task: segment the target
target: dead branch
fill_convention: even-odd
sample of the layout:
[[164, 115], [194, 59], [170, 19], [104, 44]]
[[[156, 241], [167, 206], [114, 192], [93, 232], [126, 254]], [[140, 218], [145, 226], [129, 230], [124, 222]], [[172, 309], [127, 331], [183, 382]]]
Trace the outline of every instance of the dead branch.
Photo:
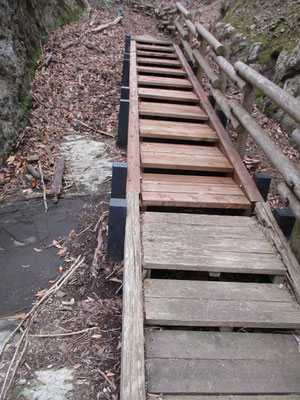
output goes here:
[[40, 299], [25, 316], [23, 320], [19, 324], [9, 336], [3, 344], [3, 346], [0, 352], [0, 360], [7, 345], [12, 339], [16, 333], [21, 329], [23, 325], [30, 317], [34, 315], [39, 306], [53, 294], [60, 289], [63, 285], [76, 270], [84, 263], [85, 257], [79, 255], [72, 265], [66, 271], [51, 287]]
[[74, 120], [83, 126], [87, 128], [103, 135], [108, 135], [106, 136], [114, 137], [114, 135], [101, 131], [86, 124], [79, 120], [76, 119]]
[[43, 67], [48, 66], [53, 56], [53, 55], [54, 54], [50, 53], [44, 62], [40, 63], [42, 64], [38, 66], [38, 69], [42, 69]]
[[103, 243], [102, 236], [102, 227], [101, 225], [104, 220], [105, 216], [105, 214], [103, 214], [99, 221], [99, 225], [100, 225], [98, 232], [97, 242], [97, 246], [95, 250], [93, 259], [90, 270], [92, 275], [93, 276], [95, 277], [97, 273], [98, 263], [98, 254], [101, 249]]
[[47, 213], [48, 209], [46, 195], [46, 189], [44, 181], [44, 177], [43, 175], [41, 163], [40, 162], [38, 163], [39, 167], [39, 171], [41, 178], [42, 185], [43, 189], [43, 200], [45, 212], [45, 214]]
[[99, 369], [98, 370], [101, 375], [109, 384], [112, 388], [113, 390], [117, 390], [117, 388], [115, 384], [108, 378], [104, 372]]
[[65, 162], [63, 158], [59, 158], [57, 161], [54, 174], [52, 183], [53, 201], [55, 204], [58, 200], [58, 198], [61, 191], [62, 185], [62, 179], [65, 167]]
[[79, 331], [64, 333], [43, 334], [33, 334], [29, 335], [32, 337], [43, 338], [48, 338], [63, 337], [76, 335], [80, 334], [85, 333], [92, 330], [97, 329], [97, 327], [90, 327], [92, 328], [87, 328]]
[[73, 41], [67, 42], [68, 43], [62, 45], [62, 48], [66, 50], [67, 49], [71, 47], [80, 43], [80, 40], [78, 39]]
[[117, 17], [114, 21], [104, 24], [101, 25], [96, 28], [92, 29], [91, 32], [96, 33], [100, 32], [106, 29], [111, 26], [115, 25], [120, 22], [123, 18], [124, 17], [121, 16]]
[[[28, 172], [34, 177], [41, 180], [41, 176], [40, 172], [38, 172], [35, 168], [30, 165], [27, 165], [26, 167]], [[47, 175], [43, 174], [43, 178], [45, 182], [48, 181], [50, 181], [50, 179]]]

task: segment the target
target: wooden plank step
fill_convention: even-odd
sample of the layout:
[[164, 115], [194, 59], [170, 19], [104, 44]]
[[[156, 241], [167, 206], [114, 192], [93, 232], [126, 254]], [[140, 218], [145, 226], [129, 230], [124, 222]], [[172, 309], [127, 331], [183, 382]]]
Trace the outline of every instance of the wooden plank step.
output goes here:
[[293, 329], [300, 329], [300, 312], [297, 306], [290, 297], [287, 290], [281, 289], [276, 284], [271, 284], [236, 282], [188, 281], [159, 279], [145, 279], [144, 285], [146, 324], [173, 326], [216, 327], [270, 328]]
[[177, 56], [176, 54], [172, 52], [172, 53], [165, 52], [165, 53], [160, 52], [156, 52], [144, 51], [140, 50], [136, 52], [138, 57], [143, 57], [160, 58], [164, 58], [177, 60]]
[[188, 89], [192, 87], [190, 82], [186, 79], [175, 78], [165, 77], [149, 76], [139, 75], [138, 78], [138, 84], [140, 85], [157, 86], [163, 87], [180, 88], [186, 88]]
[[187, 73], [183, 70], [181, 69], [154, 67], [148, 66], [137, 66], [137, 70], [138, 72], [158, 74], [163, 75], [170, 75], [185, 76], [186, 74]]
[[211, 128], [206, 124], [199, 124], [182, 122], [164, 121], [154, 120], [140, 119], [139, 123], [140, 129], [140, 136], [143, 137], [157, 138], [168, 139], [189, 140], [194, 141], [213, 142], [217, 142], [218, 138]]
[[196, 105], [188, 105], [164, 103], [140, 102], [139, 107], [139, 114], [142, 116], [165, 117], [173, 118], [197, 120], [203, 121], [207, 121], [208, 119], [207, 115], [201, 110], [200, 106]]
[[164, 143], [147, 143], [145, 142], [140, 144], [141, 156], [141, 164], [143, 168], [156, 168], [201, 171], [228, 172], [232, 172], [233, 168], [229, 162], [217, 147], [207, 146], [202, 146], [184, 145]]
[[174, 60], [167, 59], [151, 58], [137, 58], [137, 64], [143, 64], [164, 65], [177, 67], [181, 67], [181, 63], [178, 61], [174, 59]]
[[174, 53], [174, 48], [172, 47], [164, 46], [160, 46], [156, 44], [137, 44], [137, 49], [140, 50], [148, 51], [163, 52]]
[[[144, 213], [143, 218], [142, 234], [144, 254], [144, 268], [214, 272], [279, 275], [284, 276], [287, 271], [273, 247], [264, 236], [262, 232], [251, 218], [232, 216], [198, 215], [158, 213]], [[230, 183], [231, 178], [217, 178], [211, 182], [211, 186], [219, 185], [218, 180], [224, 179], [224, 185]], [[212, 177], [191, 177], [199, 179], [204, 178], [209, 182]], [[190, 179], [191, 185], [197, 185], [196, 179]], [[190, 177], [183, 177], [187, 182]], [[178, 183], [174, 187], [178, 187], [182, 184]]]
[[[146, 369], [148, 388], [149, 393], [173, 393], [174, 395], [162, 395], [163, 400], [217, 400], [270, 400], [279, 399], [274, 393], [280, 393], [284, 394], [280, 399], [292, 400], [299, 398], [299, 396], [291, 397], [286, 393], [300, 393], [300, 355], [297, 348], [297, 343], [292, 335], [256, 333], [227, 333], [167, 330], [157, 331], [151, 330], [146, 333]], [[253, 396], [263, 392], [264, 396]], [[215, 396], [204, 396], [204, 394], [215, 394]], [[219, 397], [216, 393], [224, 394]], [[175, 394], [180, 392], [180, 397]], [[231, 395], [223, 395], [227, 392]], [[184, 394], [192, 396], [181, 396]], [[190, 395], [197, 393], [200, 395]]]
[[151, 88], [141, 88], [141, 86], [138, 90], [138, 95], [139, 93], [140, 98], [148, 98], [164, 100], [183, 101], [195, 102], [199, 102], [199, 100], [195, 94], [193, 92], [189, 91], [176, 90]]
[[164, 40], [156, 39], [156, 38], [145, 35], [139, 35], [132, 38], [138, 43], [145, 43], [161, 45], [168, 46], [173, 46], [172, 42], [171, 42]]

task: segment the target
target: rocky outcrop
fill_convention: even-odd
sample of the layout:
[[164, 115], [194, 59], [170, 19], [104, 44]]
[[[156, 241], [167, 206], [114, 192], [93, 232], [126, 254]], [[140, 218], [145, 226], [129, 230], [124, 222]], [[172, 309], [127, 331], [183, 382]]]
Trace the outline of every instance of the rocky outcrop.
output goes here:
[[16, 137], [24, 127], [26, 122], [26, 114], [29, 110], [30, 106], [29, 88], [40, 53], [41, 46], [51, 31], [56, 27], [77, 17], [83, 9], [85, 0], [1, 0], [0, 5], [0, 166], [7, 155], [8, 150]]
[[[297, 11], [300, 6], [300, 0], [289, 0], [288, 2], [280, 0], [256, 0], [252, 2], [241, 0], [222, 0], [219, 21], [214, 32], [221, 42], [231, 40], [231, 62], [241, 60], [254, 68], [295, 97], [300, 99], [300, 45], [298, 41], [300, 34], [300, 17]], [[287, 132], [291, 133], [296, 126], [295, 122], [283, 112], [277, 111], [276, 117]], [[269, 116], [273, 116], [276, 109], [272, 103], [260, 96], [258, 102]]]

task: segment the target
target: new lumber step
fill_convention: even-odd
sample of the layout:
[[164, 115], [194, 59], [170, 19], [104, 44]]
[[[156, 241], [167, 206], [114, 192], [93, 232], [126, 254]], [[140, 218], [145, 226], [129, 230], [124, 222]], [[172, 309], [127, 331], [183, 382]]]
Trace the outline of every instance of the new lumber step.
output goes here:
[[158, 67], [146, 66], [137, 66], [137, 69], [138, 73], [149, 73], [163, 75], [169, 75], [186, 76], [186, 72], [185, 71], [181, 69], [167, 68]]
[[140, 136], [142, 137], [157, 138], [168, 139], [189, 140], [194, 141], [213, 142], [217, 142], [218, 138], [211, 128], [207, 124], [195, 123], [179, 122], [142, 119], [141, 118], [139, 122], [140, 130]]
[[181, 63], [177, 60], [164, 59], [154, 58], [137, 58], [137, 64], [142, 64], [159, 65], [163, 65], [175, 67], [181, 67]]
[[155, 143], [147, 143], [145, 142], [140, 144], [141, 158], [141, 164], [142, 168], [176, 169], [180, 170], [201, 171], [228, 172], [233, 172], [232, 166], [226, 158], [217, 147], [213, 146], [181, 145], [183, 144]]
[[[255, 274], [282, 276], [286, 275], [286, 270], [281, 260], [273, 247], [265, 237], [255, 218], [235, 216], [227, 216], [215, 215], [145, 212], [143, 216], [142, 235], [144, 255], [144, 268], [153, 269], [179, 270], [194, 271]], [[205, 185], [205, 179], [212, 186], [218, 186], [224, 188], [231, 187], [234, 183], [231, 178], [197, 177], [191, 177], [182, 180], [191, 185]], [[148, 176], [148, 181], [156, 179], [158, 184], [162, 181], [159, 175]], [[178, 183], [173, 187], [180, 187]], [[174, 176], [170, 176], [175, 181]], [[214, 183], [210, 179], [214, 178]]]
[[146, 324], [169, 326], [219, 327], [242, 328], [267, 328], [300, 329], [300, 311], [292, 299], [287, 289], [280, 289], [278, 285], [257, 283], [209, 281], [192, 281], [157, 279], [146, 279], [144, 283], [145, 305], [145, 320]]
[[296, 393], [300, 393], [300, 354], [297, 348], [297, 343], [293, 335], [257, 333], [225, 333], [173, 330], [151, 330], [146, 332], [146, 376], [148, 393], [160, 393], [162, 400], [296, 400], [300, 398]]
[[196, 105], [188, 105], [176, 104], [162, 103], [140, 102], [139, 107], [139, 113], [141, 116], [164, 117], [183, 119], [198, 120], [203, 121], [207, 121], [208, 119], [207, 115], [201, 110], [200, 106]]
[[150, 76], [139, 75], [138, 78], [138, 85], [157, 86], [161, 87], [182, 88], [191, 89], [192, 85], [187, 79], [179, 78], [164, 77]]
[[183, 101], [199, 103], [199, 100], [195, 94], [191, 91], [174, 90], [168, 89], [148, 88], [140, 87], [138, 90], [138, 94], [140, 98], [148, 98], [160, 100], [164, 100]]

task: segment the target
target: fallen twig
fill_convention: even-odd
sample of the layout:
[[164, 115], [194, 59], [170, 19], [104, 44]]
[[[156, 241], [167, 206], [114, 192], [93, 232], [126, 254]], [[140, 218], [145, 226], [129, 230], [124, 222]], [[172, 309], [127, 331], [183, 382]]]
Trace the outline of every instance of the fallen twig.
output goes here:
[[80, 39], [76, 39], [78, 40], [71, 41], [67, 43], [62, 45], [62, 48], [66, 50], [67, 49], [71, 47], [80, 43], [81, 42]]
[[46, 195], [46, 189], [44, 181], [44, 175], [43, 177], [42, 167], [40, 162], [38, 162], [40, 175], [41, 176], [41, 180], [43, 189], [43, 200], [45, 212], [45, 214], [47, 213], [48, 209]]
[[80, 334], [85, 333], [92, 330], [97, 329], [97, 327], [91, 327], [93, 328], [88, 328], [78, 331], [74, 332], [62, 333], [44, 334], [32, 334], [29, 336], [33, 337], [42, 338], [60, 337], [71, 336]]
[[[102, 230], [100, 225], [98, 232], [97, 241], [97, 246], [94, 253], [93, 260], [91, 265], [91, 269], [90, 269], [92, 276], [96, 276], [98, 265], [98, 254], [102, 246], [103, 241], [102, 238]], [[102, 223], [105, 217], [105, 214], [103, 214], [99, 221], [99, 225]]]
[[117, 388], [115, 384], [108, 378], [104, 372], [99, 369], [98, 370], [99, 372], [102, 377], [109, 383], [113, 390], [117, 390]]
[[38, 67], [38, 69], [41, 69], [49, 64], [53, 56], [53, 55], [54, 54], [50, 53], [44, 62], [41, 63]]
[[120, 22], [123, 18], [122, 16], [118, 16], [114, 21], [101, 25], [91, 30], [91, 32], [96, 33], [103, 31], [105, 29], [106, 29], [111, 26], [115, 25]]
[[101, 131], [86, 124], [79, 120], [76, 119], [74, 120], [83, 126], [87, 128], [96, 132], [96, 133], [100, 133], [100, 134], [112, 137], [114, 137], [114, 135]]
[[[40, 172], [38, 172], [35, 168], [30, 165], [27, 165], [26, 167], [28, 172], [34, 177], [41, 180], [41, 177]], [[48, 181], [50, 181], [50, 178], [46, 175], [44, 173], [43, 177], [45, 182]]]

